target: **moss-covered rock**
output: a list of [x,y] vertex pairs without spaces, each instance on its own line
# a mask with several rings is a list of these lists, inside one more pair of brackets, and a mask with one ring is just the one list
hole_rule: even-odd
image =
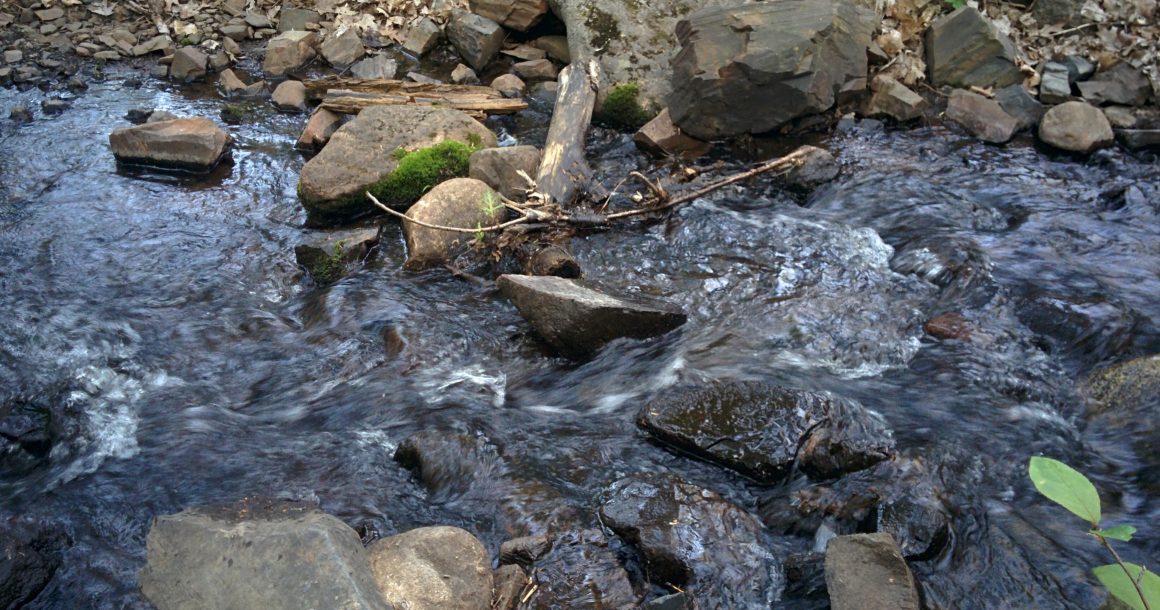
[[433,146],[409,153],[399,148],[394,155],[400,160],[395,171],[370,187],[370,192],[382,203],[393,208],[405,208],[418,200],[434,186],[451,178],[467,176],[469,168],[469,160],[475,149],[472,145],[453,140],[449,140]]
[[595,118],[600,122],[616,128],[627,130],[636,130],[649,121],[655,113],[646,109],[641,97],[641,89],[637,83],[625,83],[612,87]]

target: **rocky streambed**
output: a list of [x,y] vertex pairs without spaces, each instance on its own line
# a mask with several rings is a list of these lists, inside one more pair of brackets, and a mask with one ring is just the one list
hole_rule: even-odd
[[[478,3],[474,13],[414,15],[398,46],[342,23],[356,13],[224,2],[170,27],[188,41],[156,40],[86,8],[87,22],[43,5],[12,13],[44,38],[69,31],[77,55],[104,51],[106,64],[39,65],[0,97],[14,115],[0,127],[8,157],[0,166],[0,303],[0,380],[1,605],[5,607],[714,608],[1099,608],[1106,599],[1087,569],[1104,561],[1097,546],[1034,492],[1024,470],[1031,454],[1060,457],[1092,476],[1104,498],[1107,518],[1142,530],[1124,554],[1139,563],[1158,555],[1155,409],[1160,192],[1155,157],[1120,132],[1063,150],[1034,128],[1044,88],[998,89],[1021,73],[1015,60],[982,71],[999,80],[933,94],[893,76],[870,77],[876,53],[849,53],[851,41],[820,37],[825,63],[794,88],[822,91],[803,105],[746,125],[739,101],[762,93],[755,79],[697,83],[724,96],[718,104],[675,106],[633,135],[679,82],[650,79],[634,27],[653,5],[598,15],[590,4]],[[513,218],[497,201],[519,201],[539,166],[557,91],[554,80],[570,55],[597,59],[604,98],[587,142],[596,214],[634,210],[657,194],[631,171],[674,193],[694,190],[809,142],[830,152],[787,176],[760,175],[611,228],[593,220],[549,237],[554,271],[586,280],[531,276],[519,250],[491,258],[503,239],[474,231]],[[1131,119],[1148,133],[1151,92],[1129,108],[1107,96],[1139,94],[1132,72],[1078,73],[1052,111],[1080,107],[1097,123]],[[361,79],[412,73],[407,96],[445,95],[439,107],[379,106],[347,119],[343,106],[383,91],[316,92],[315,79],[363,65]],[[752,13],[706,8],[702,21],[664,17],[684,43],[736,44],[736,18],[759,34],[782,13],[760,4]],[[462,227],[460,235],[373,215],[364,188],[417,221]],[[516,102],[528,107],[478,122],[447,104]],[[863,8],[839,5],[810,19],[865,20],[865,41],[883,32]],[[413,191],[404,169],[434,159],[449,173]],[[962,10],[938,26],[955,35],[986,20]],[[444,89],[422,79],[493,82],[494,90]],[[18,64],[45,41],[25,35]],[[1005,47],[991,29],[977,49]],[[734,68],[766,59],[743,53]]]

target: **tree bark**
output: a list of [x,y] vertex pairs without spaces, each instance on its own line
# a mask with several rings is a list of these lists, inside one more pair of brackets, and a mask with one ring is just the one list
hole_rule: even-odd
[[575,61],[560,72],[558,93],[541,162],[536,179],[538,192],[549,197],[563,209],[570,207],[581,192],[586,189],[592,177],[592,171],[585,158],[585,142],[597,97],[597,85],[590,72],[596,72],[596,62],[592,61],[586,66]]

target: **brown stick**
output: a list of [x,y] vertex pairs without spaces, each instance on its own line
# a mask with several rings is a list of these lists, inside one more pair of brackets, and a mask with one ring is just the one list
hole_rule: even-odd
[[567,208],[590,180],[592,172],[585,158],[585,141],[597,97],[596,84],[587,69],[595,70],[595,61],[586,66],[582,63],[574,62],[562,70],[559,76],[559,88],[546,142],[536,179],[539,193],[545,195],[562,208]]
[[371,200],[373,204],[388,213],[408,222],[427,228],[437,230],[468,234],[473,234],[501,231],[509,227],[524,223],[529,221],[529,217],[525,216],[514,220],[499,224],[467,229],[467,228],[436,225],[413,219],[384,205],[374,196],[370,192],[365,192],[366,196]]

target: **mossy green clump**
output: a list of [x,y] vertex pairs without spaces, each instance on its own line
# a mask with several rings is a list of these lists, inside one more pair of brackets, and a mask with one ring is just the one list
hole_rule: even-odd
[[627,83],[614,86],[605,99],[597,118],[600,122],[619,129],[632,130],[640,129],[651,117],[640,102],[640,87],[634,83]]
[[390,207],[405,207],[415,202],[434,186],[451,178],[466,176],[469,168],[469,158],[478,147],[453,140],[448,140],[436,145],[411,152],[407,152],[400,149],[392,153],[399,162],[397,168],[389,175],[373,185],[369,190],[382,203]]

